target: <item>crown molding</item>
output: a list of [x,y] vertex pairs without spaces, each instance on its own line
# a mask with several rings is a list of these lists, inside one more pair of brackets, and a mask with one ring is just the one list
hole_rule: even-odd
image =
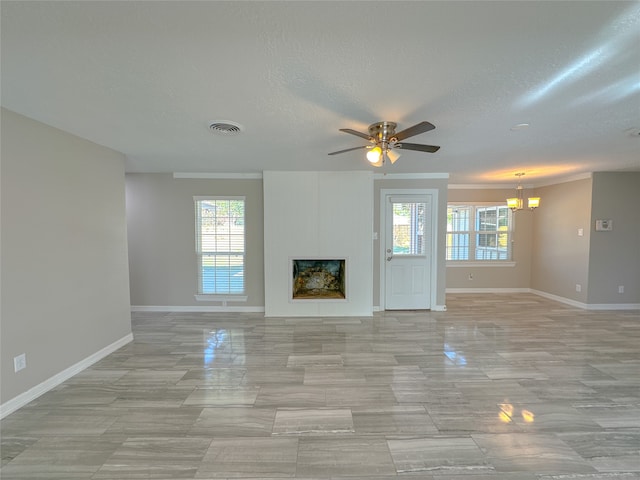
[[[592,172],[585,172],[587,173],[578,174],[566,177],[550,179],[540,183],[533,183],[523,184],[524,189],[528,189],[549,186],[575,181],[592,178],[593,174]],[[514,189],[515,182],[510,184],[505,184],[501,183],[489,184],[485,183],[479,184],[449,184],[447,189],[471,189],[475,190],[488,189],[496,190],[497,189]]]
[[200,173],[178,172],[173,172],[173,179],[262,179],[263,177],[262,173]]
[[549,186],[581,180],[585,179],[589,179],[593,177],[593,172],[585,172],[587,173],[578,174],[571,176],[566,177],[559,179],[551,180],[547,182],[541,183],[535,185],[536,187],[540,187]]
[[376,173],[374,176],[374,180],[391,179],[447,179],[450,177],[449,173],[400,173],[396,174]]
[[493,190],[500,189],[507,189],[511,190],[514,188],[510,185],[500,184],[449,184],[447,188],[452,190],[457,189],[465,189],[474,190],[489,189]]

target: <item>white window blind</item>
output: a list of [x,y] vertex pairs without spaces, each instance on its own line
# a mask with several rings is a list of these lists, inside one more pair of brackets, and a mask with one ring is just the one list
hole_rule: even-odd
[[202,295],[213,294],[229,295],[245,293],[245,197],[194,197],[196,218],[196,254],[198,258],[198,293]]

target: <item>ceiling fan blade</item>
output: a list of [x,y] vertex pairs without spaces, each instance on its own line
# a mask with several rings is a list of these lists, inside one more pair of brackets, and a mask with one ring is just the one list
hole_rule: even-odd
[[398,143],[393,146],[396,148],[407,150],[412,150],[432,153],[437,152],[440,148],[440,146],[428,145],[409,143],[401,142],[403,143]]
[[395,138],[399,141],[409,137],[413,136],[435,129],[435,126],[429,122],[423,121],[413,126],[399,132],[392,137]]
[[371,135],[353,130],[354,129],[339,129],[339,131],[340,131],[354,135],[364,138],[370,141],[375,141],[375,140]]
[[362,146],[350,148],[342,150],[329,153],[328,155],[334,155],[343,153],[351,151],[371,147],[368,145],[364,145],[366,146]]

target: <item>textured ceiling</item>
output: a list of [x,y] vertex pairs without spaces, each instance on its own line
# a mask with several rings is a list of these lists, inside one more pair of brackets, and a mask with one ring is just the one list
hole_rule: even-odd
[[[640,170],[640,3],[619,1],[453,2],[354,2],[141,1],[1,2],[2,105],[6,108],[124,153],[128,172],[189,172],[256,173],[265,170],[372,170],[384,173],[450,173],[452,183],[515,183],[515,172],[525,172],[528,183],[544,184],[594,171]],[[383,120],[397,122],[400,130],[426,119],[437,128],[406,141],[442,146],[436,154],[404,151],[397,163],[373,170],[361,149],[330,157],[326,153],[366,144],[364,140],[337,130],[344,127],[366,132],[369,124]],[[210,122],[223,120],[241,123],[244,132],[236,136],[222,136],[209,131]],[[512,130],[513,125],[528,123],[528,128]]]

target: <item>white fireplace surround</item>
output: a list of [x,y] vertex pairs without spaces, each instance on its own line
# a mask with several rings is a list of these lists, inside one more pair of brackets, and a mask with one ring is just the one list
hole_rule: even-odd
[[[373,176],[371,172],[280,172],[266,171],[263,175],[264,207],[265,287],[265,315],[274,317],[309,316],[373,316]],[[292,300],[292,259],[346,259],[345,299]]]

